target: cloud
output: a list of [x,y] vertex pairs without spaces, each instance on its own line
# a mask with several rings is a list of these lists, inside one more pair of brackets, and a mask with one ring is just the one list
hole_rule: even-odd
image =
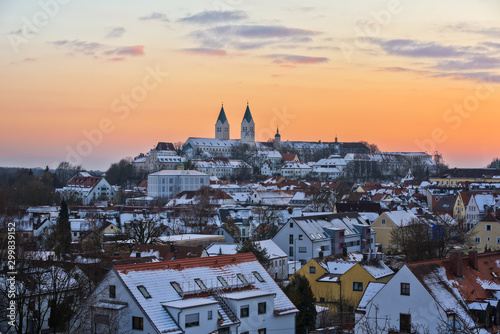
[[266,57],[274,59],[273,63],[282,64],[311,64],[324,63],[329,61],[329,59],[324,57],[311,57],[298,55],[282,54],[274,54],[265,56]]
[[227,52],[226,51],[221,49],[207,48],[189,48],[181,50],[187,53],[194,54],[204,55],[215,56],[226,56]]
[[24,57],[23,62],[34,62],[38,60],[36,58],[32,58],[28,57],[29,58],[25,58]]
[[500,49],[500,43],[488,42],[484,42],[481,44],[488,48],[499,49]]
[[139,20],[153,20],[165,22],[170,22],[166,15],[166,14],[158,12],[154,12],[147,16],[140,17]]
[[386,53],[394,55],[419,58],[422,57],[436,58],[459,57],[464,55],[471,50],[467,47],[457,46],[446,46],[431,42],[424,42],[415,40],[405,39],[382,40],[378,39],[371,39],[369,40],[380,46]]
[[203,30],[198,30],[191,33],[190,36],[198,41],[203,47],[218,48],[234,48],[240,50],[257,49],[271,44],[296,43],[301,44],[311,42],[313,36],[321,34],[321,32],[303,29],[280,26],[262,25],[225,25]]
[[442,73],[438,73],[433,76],[436,77],[450,77],[455,79],[466,80],[472,80],[484,82],[500,83],[500,75],[496,73],[490,72],[450,72],[446,73],[444,72]]
[[479,34],[487,36],[490,36],[498,38],[500,35],[500,27],[485,27],[472,24],[464,22],[461,22],[456,24],[444,26],[441,30],[445,32],[463,32],[468,33]]
[[120,55],[137,56],[141,56],[145,54],[144,51],[144,46],[142,45],[138,45],[134,46],[130,46],[118,47],[108,51],[104,52],[104,54],[109,55]]
[[207,24],[220,23],[234,21],[238,21],[247,18],[247,14],[242,11],[204,11],[191,16],[188,16],[181,19],[178,21],[185,22],[195,24]]
[[70,49],[72,53],[80,54],[90,56],[108,55],[127,56],[141,56],[145,54],[143,45],[129,46],[112,46],[94,42],[89,42],[77,40],[60,40],[52,42],[47,42],[57,47],[63,48]]
[[442,70],[466,70],[489,69],[493,69],[500,68],[500,58],[491,57],[487,56],[482,56],[478,55],[470,58],[466,60],[447,60],[439,62],[435,67]]
[[125,32],[127,30],[123,27],[113,27],[107,29],[107,33],[105,37],[108,38],[118,38],[122,36]]
[[126,58],[124,57],[112,57],[114,58],[109,58],[108,61],[115,62],[121,62],[126,60]]

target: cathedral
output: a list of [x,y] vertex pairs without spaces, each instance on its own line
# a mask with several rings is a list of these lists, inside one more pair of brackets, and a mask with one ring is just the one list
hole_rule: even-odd
[[282,141],[278,128],[273,142],[255,142],[255,123],[252,116],[248,102],[241,123],[240,139],[230,139],[230,124],[222,104],[215,126],[215,138],[208,138],[190,137],[183,146],[183,150],[187,157],[202,157],[203,155],[207,157],[231,157],[232,148],[242,144],[248,144],[260,151],[269,151],[278,150],[286,152],[295,152],[302,161],[312,161],[316,152],[329,152],[336,154],[344,155],[348,153],[359,153],[368,154],[369,150],[363,143],[339,143],[335,137],[335,142],[322,142]]

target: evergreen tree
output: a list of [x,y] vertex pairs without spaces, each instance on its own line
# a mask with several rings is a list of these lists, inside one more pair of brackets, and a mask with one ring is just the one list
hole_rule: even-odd
[[60,209],[56,224],[55,233],[55,244],[54,251],[58,259],[62,254],[67,254],[70,252],[71,240],[71,227],[69,219],[69,213],[67,205],[64,199],[61,203]]
[[315,329],[316,317],[316,309],[314,303],[314,296],[310,284],[305,276],[299,274],[294,276],[293,280],[284,288],[284,292],[299,311],[299,312],[296,318],[296,333],[305,333],[309,330]]
[[243,244],[237,247],[237,253],[241,253],[252,252],[255,256],[262,266],[266,267],[270,264],[269,256],[267,253],[266,249],[261,248],[259,244],[250,240],[246,240]]

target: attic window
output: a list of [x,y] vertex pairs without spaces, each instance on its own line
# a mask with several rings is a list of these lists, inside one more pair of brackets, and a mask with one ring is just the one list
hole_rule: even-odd
[[151,295],[150,295],[145,287],[141,285],[142,286],[137,286],[137,287],[144,297],[144,298],[148,299],[151,298]]
[[314,234],[311,233],[310,235],[312,239],[316,239],[315,238]]
[[240,273],[238,274],[237,275],[237,276],[242,283],[244,284],[248,284],[248,282],[244,276]]
[[183,293],[182,289],[178,283],[176,282],[171,282],[171,284],[174,289],[178,294],[182,294]]
[[227,287],[228,285],[224,278],[221,276],[217,276],[218,281],[220,282],[223,287]]
[[253,271],[253,274],[259,282],[265,282],[261,275],[256,271]]
[[196,280],[195,278],[195,281],[200,288],[200,289],[204,290],[207,289],[205,285],[201,279],[197,278]]

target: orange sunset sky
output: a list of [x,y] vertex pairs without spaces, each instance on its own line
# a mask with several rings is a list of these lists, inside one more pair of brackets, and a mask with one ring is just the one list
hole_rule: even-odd
[[266,141],[273,136],[278,125],[283,140],[333,141],[337,134],[339,141],[366,141],[377,144],[382,151],[440,151],[449,166],[483,167],[500,154],[495,125],[500,122],[500,2],[496,0],[388,1],[253,1],[231,0],[197,1],[96,1],[62,0],[16,1],[0,0],[0,166],[56,167],[60,161],[67,160],[89,169],[106,169],[121,158],[149,151],[158,141],[183,142],[189,137],[213,137],[215,124],[222,101],[231,127],[231,138],[239,138],[240,124],[248,100],[256,125],[256,140]]

